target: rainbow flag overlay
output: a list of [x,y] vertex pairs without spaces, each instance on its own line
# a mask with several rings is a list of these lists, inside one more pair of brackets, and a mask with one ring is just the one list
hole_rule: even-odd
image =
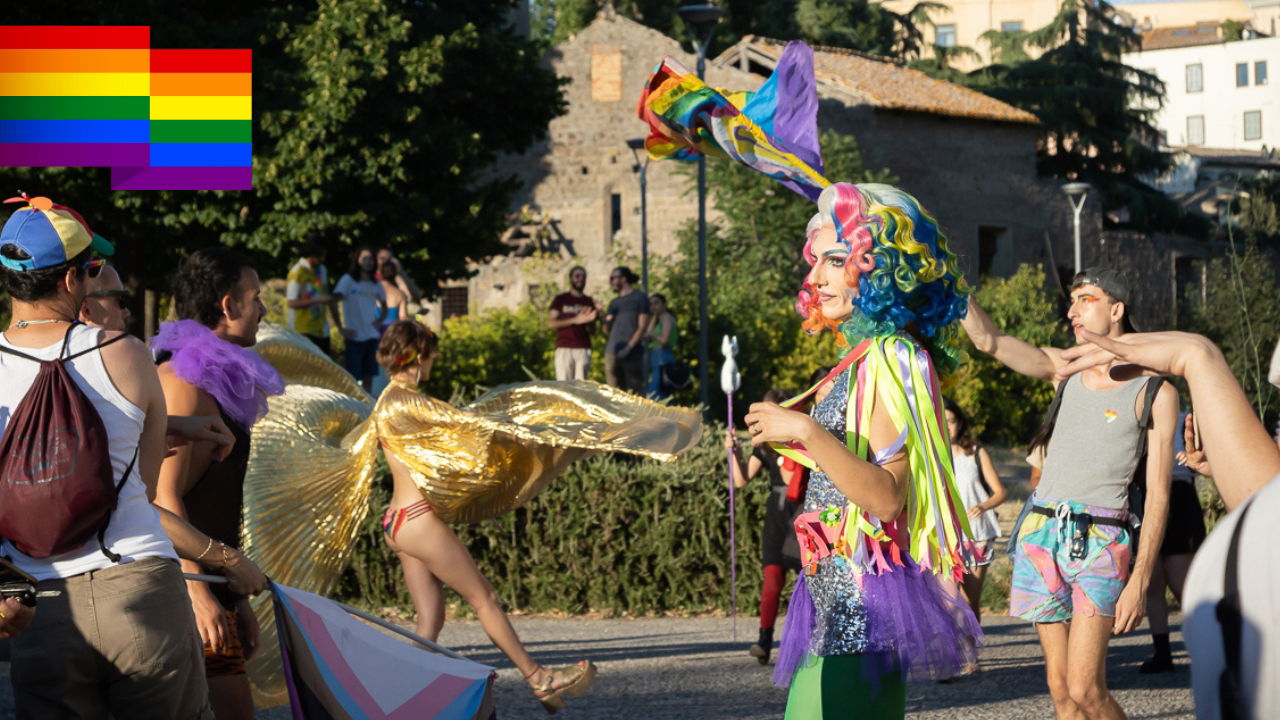
[[148,26],[0,26],[0,167],[110,167],[113,190],[247,190],[252,188],[252,57],[249,49],[151,49]]

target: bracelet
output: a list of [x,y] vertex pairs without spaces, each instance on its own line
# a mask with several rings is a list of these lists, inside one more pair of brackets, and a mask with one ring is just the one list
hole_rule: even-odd
[[204,550],[192,560],[198,561],[205,557],[205,556],[213,546],[214,542],[213,538],[209,538],[208,544]]
[[240,555],[228,552],[231,550],[225,543],[219,543],[221,547],[221,551],[223,563],[223,568],[230,568],[237,564]]

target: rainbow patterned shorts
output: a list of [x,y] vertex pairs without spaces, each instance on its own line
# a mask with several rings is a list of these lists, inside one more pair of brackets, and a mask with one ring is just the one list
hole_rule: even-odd
[[1039,497],[1032,500],[1035,505],[1057,511],[1053,517],[1034,513],[1027,515],[1020,532],[1013,564],[1010,614],[1033,622],[1048,623],[1069,620],[1072,614],[1114,616],[1116,603],[1130,574],[1131,541],[1128,527],[1090,524],[1083,538],[1083,552],[1072,558],[1072,548],[1078,526],[1071,517],[1084,512],[1096,517],[1127,518],[1127,510],[1115,510]]

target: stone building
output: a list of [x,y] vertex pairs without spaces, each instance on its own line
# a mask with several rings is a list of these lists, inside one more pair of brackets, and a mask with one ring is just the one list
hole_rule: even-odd
[[[1041,263],[1070,276],[1073,252],[1072,211],[1056,182],[1036,176],[1037,123],[1031,115],[981,94],[931,78],[886,60],[847,50],[818,48],[814,56],[820,102],[819,125],[856,136],[868,168],[886,168],[939,219],[972,282],[981,274],[1008,275],[1022,262]],[[567,269],[579,263],[589,270],[588,293],[606,299],[608,270],[624,258],[639,272],[640,204],[637,162],[625,141],[645,135],[646,127],[634,114],[641,87],[656,64],[667,54],[692,69],[696,60],[673,39],[605,9],[587,28],[550,51],[547,61],[568,83],[568,113],[551,122],[548,139],[521,157],[510,158],[508,168],[526,182],[517,204],[530,210],[523,229],[512,233],[514,252],[477,263],[475,277],[446,291],[444,306],[437,305],[433,318],[492,307],[515,308],[531,302],[540,305],[567,286]],[[667,161],[648,164],[649,249],[652,256],[674,252],[677,231],[696,216],[696,195],[690,165]],[[731,89],[757,89],[776,63],[784,44],[749,36],[706,64],[709,83]],[[1115,258],[1124,240],[1114,234],[1106,242],[1096,198],[1091,198],[1081,219],[1084,263]],[[1151,301],[1152,308],[1169,307],[1176,301],[1174,250],[1155,241],[1142,256],[1159,255],[1163,260],[1151,263],[1155,288],[1168,288],[1167,299]],[[797,253],[802,230],[797,227]]]

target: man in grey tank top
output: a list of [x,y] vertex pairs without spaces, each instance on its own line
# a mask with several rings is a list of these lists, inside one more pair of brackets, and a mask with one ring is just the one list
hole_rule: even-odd
[[[1173,440],[1179,413],[1177,392],[1167,383],[1160,387],[1150,409],[1151,423],[1140,427],[1147,378],[1121,382],[1111,378],[1109,365],[1088,369],[1067,379],[1045,458],[1044,474],[1032,500],[1033,508],[1017,536],[1009,614],[1035,622],[1045,658],[1047,679],[1057,718],[1125,718],[1125,714],[1107,691],[1105,667],[1108,637],[1135,629],[1145,614],[1146,594],[1166,525],[1173,455]],[[1068,316],[1078,344],[1084,342],[1081,330],[1113,338],[1135,331],[1130,319],[1129,288],[1117,271],[1090,267],[1076,276],[1072,283]],[[1055,382],[1066,363],[1059,348],[1037,347],[1002,333],[972,298],[963,326],[976,347],[1022,375]],[[1142,452],[1144,438],[1147,451],[1145,519],[1137,548],[1131,547],[1127,490]]]

